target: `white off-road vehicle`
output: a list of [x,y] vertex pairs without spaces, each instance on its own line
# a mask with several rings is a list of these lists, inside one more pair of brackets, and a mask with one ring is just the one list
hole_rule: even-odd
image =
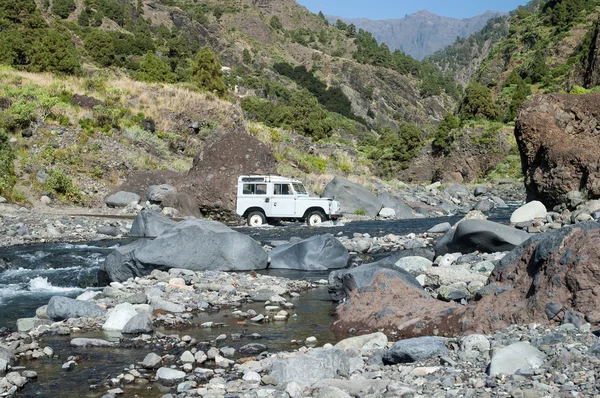
[[242,176],[238,178],[236,214],[246,218],[248,226],[260,226],[265,224],[270,220],[296,220],[305,221],[310,226],[317,225],[327,220],[334,220],[343,216],[339,202],[328,198],[310,197],[302,182],[281,176],[269,176],[254,175],[250,176]]

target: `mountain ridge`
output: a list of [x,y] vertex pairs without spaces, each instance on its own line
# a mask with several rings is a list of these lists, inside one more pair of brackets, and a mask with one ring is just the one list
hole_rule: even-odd
[[354,24],[357,29],[362,29],[371,32],[379,43],[384,43],[393,51],[398,49],[418,60],[421,60],[446,47],[453,44],[457,37],[467,37],[481,30],[491,18],[506,15],[506,13],[490,10],[473,17],[461,19],[441,16],[426,10],[421,10],[401,18],[374,20],[367,18],[349,18],[332,15],[326,15],[327,20],[334,25],[338,19],[347,24]]

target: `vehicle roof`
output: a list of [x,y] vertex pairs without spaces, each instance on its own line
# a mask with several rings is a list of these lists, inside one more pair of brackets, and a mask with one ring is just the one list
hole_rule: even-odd
[[285,182],[298,183],[302,184],[301,181],[286,177],[281,176],[267,175],[246,175],[238,177],[238,182]]

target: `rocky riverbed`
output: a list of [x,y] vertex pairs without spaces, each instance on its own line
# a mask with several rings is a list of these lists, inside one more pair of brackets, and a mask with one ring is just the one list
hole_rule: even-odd
[[[563,227],[587,220],[585,236],[576,235],[578,230],[560,235],[566,244],[596,239],[594,221],[600,209],[595,202],[580,202],[574,209],[549,212],[535,204],[514,213],[513,224],[533,234],[485,220],[481,212],[472,212],[459,224],[442,223],[425,232],[405,234],[327,234],[324,228],[315,253],[314,239],[262,242],[270,261],[291,251],[298,263],[318,269],[339,268],[326,250],[346,251],[351,268],[331,271],[329,281],[294,280],[250,271],[240,272],[170,268],[143,271],[148,264],[139,262],[140,275],[88,291],[76,299],[54,296],[31,317],[18,320],[18,331],[0,337],[0,368],[6,375],[0,379],[0,396],[16,396],[36,383],[35,362],[61,359],[56,372],[76,372],[90,351],[124,349],[143,353],[141,360],[133,360],[119,371],[97,377],[104,381],[81,387],[81,393],[107,397],[140,395],[151,397],[331,397],[560,396],[595,396],[600,390],[597,374],[600,367],[598,338],[594,334],[597,324],[593,311],[585,314],[570,310],[561,290],[554,302],[546,305],[545,322],[515,324],[478,335],[436,327],[436,319],[427,318],[420,326],[418,310],[412,316],[423,337],[408,338],[393,332],[384,321],[381,328],[386,333],[351,330],[356,336],[332,344],[307,335],[292,336],[288,348],[271,348],[258,331],[247,336],[210,317],[215,313],[227,313],[241,329],[256,325],[293,324],[298,299],[311,294],[319,284],[328,284],[333,299],[342,301],[337,316],[353,306],[372,320],[386,321],[390,315],[406,315],[376,296],[400,280],[400,286],[412,285],[420,299],[412,301],[397,295],[395,303],[416,303],[430,311],[440,305],[440,313],[479,316],[478,300],[488,303],[514,296],[528,286],[503,287],[502,269],[510,281],[522,273],[506,259],[520,258],[514,250],[527,250],[526,241],[544,231],[561,231]],[[132,229],[132,220],[115,217],[115,213],[92,217],[32,212],[3,204],[2,246],[45,241],[75,241],[124,236]],[[171,233],[189,228],[215,228],[211,223],[188,220],[177,228],[161,223]],[[199,339],[194,332],[176,333],[177,329],[189,331],[195,328],[215,331],[216,338]],[[70,343],[58,349],[45,342],[58,338]],[[255,335],[256,341],[241,345],[235,341]],[[579,310],[590,308],[592,302],[579,302]],[[565,264],[577,260],[567,254],[563,255]],[[219,226],[215,233],[235,233]],[[403,331],[406,325],[395,324],[396,331]],[[530,245],[546,241],[535,237]],[[197,314],[207,314],[199,323]],[[376,261],[382,253],[392,254]],[[363,309],[360,298],[368,300]]]

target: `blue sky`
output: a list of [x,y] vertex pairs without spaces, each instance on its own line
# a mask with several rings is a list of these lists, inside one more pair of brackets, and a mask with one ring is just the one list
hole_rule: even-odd
[[458,18],[465,18],[479,15],[487,10],[512,11],[520,5],[525,5],[529,0],[414,0],[410,1],[400,0],[297,0],[297,2],[315,13],[322,11],[326,14],[352,18],[363,17],[371,19],[391,19],[402,18],[406,15],[425,9],[442,16]]

